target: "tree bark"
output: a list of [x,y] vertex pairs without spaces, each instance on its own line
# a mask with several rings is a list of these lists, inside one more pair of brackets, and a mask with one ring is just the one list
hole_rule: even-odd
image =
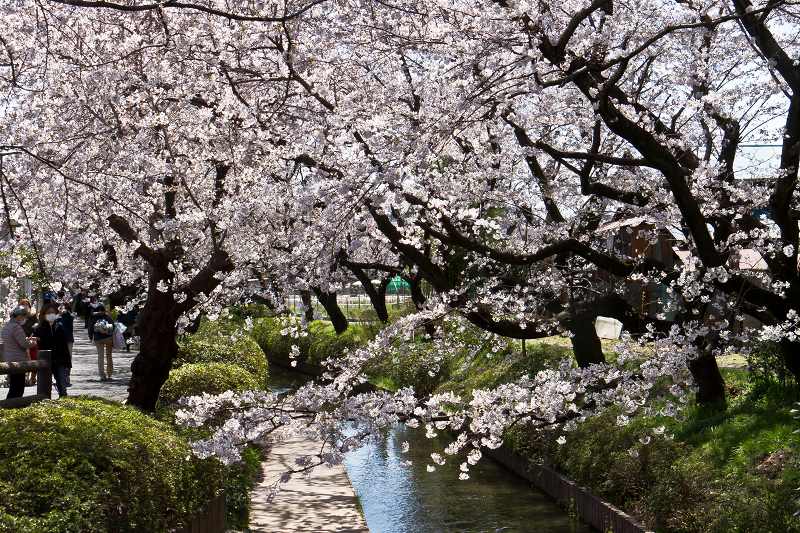
[[313,290],[317,298],[323,306],[328,314],[330,320],[337,334],[341,334],[345,332],[349,325],[348,320],[338,305],[336,292],[329,293],[321,291],[318,287],[314,287]]
[[784,338],[779,344],[783,361],[786,368],[792,375],[796,381],[800,382],[800,342],[792,342]]
[[596,317],[589,314],[582,314],[574,317],[570,320],[568,326],[571,333],[571,341],[575,358],[578,364],[581,368],[585,368],[593,364],[604,363],[605,359],[600,340],[596,333],[594,322]]
[[724,381],[718,366],[715,356],[709,351],[703,350],[700,356],[690,361],[688,365],[690,371],[698,387],[698,391],[696,395],[696,400],[699,405],[706,406],[715,406],[724,408],[726,402]]
[[382,279],[380,288],[375,288],[372,282],[363,270],[357,269],[351,269],[359,280],[367,295],[379,320],[384,323],[388,323],[388,313],[385,296],[388,283],[388,277],[384,282]]
[[385,277],[381,282],[378,288],[373,285],[372,281],[366,271],[361,265],[350,262],[344,259],[342,264],[347,268],[355,275],[368,297],[380,321],[384,323],[388,323],[388,311],[386,306],[385,295],[386,290],[390,277]]
[[313,304],[310,291],[304,290],[300,292],[301,300],[303,304],[304,308],[304,317],[307,323],[313,322],[314,318],[314,313]]
[[140,349],[131,366],[132,375],[128,389],[127,403],[145,411],[151,412],[155,410],[160,390],[163,384],[167,380],[172,364],[178,353],[177,337],[177,315],[175,311],[175,302],[171,294],[159,292],[151,281],[147,299],[139,315],[137,326],[140,337]]

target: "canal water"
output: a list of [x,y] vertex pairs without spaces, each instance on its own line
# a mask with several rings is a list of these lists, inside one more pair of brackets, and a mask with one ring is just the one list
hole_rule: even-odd
[[[486,457],[470,469],[470,480],[458,480],[460,459],[438,467],[434,473],[427,472],[427,465],[432,464],[429,453],[440,452],[448,442],[445,437],[426,439],[422,430],[414,430],[398,425],[381,442],[365,446],[348,454],[345,461],[345,466],[361,506],[371,533],[587,533],[593,530],[575,519],[527,482]],[[279,379],[286,387],[294,376],[275,376],[271,370],[271,379],[276,390],[284,388],[274,383]],[[407,454],[401,451],[404,440],[411,444]]]
[[[426,439],[423,431],[399,427],[390,432],[383,443],[363,447],[348,454],[345,463],[351,482],[358,496],[371,533],[497,532],[512,533],[584,533],[592,530],[569,516],[542,493],[532,488],[527,482],[485,457],[470,470],[470,480],[458,480],[460,460],[437,467],[434,473],[427,472],[431,452],[440,452],[448,442],[438,438]],[[409,452],[402,453],[401,448],[404,441],[410,442]]]

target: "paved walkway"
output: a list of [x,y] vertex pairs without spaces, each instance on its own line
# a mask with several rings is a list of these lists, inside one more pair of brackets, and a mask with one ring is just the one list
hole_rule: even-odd
[[[114,350],[113,359],[114,372],[110,381],[104,382],[100,381],[97,364],[97,352],[95,346],[88,340],[87,331],[83,326],[83,320],[78,318],[75,322],[74,334],[75,340],[73,348],[73,365],[71,375],[72,387],[68,388],[68,395],[91,395],[119,401],[123,401],[127,396],[127,389],[131,374],[130,367],[136,352],[134,347],[129,352]],[[53,397],[57,399],[57,391],[53,388]]]
[[299,456],[311,454],[319,447],[316,443],[305,440],[289,440],[274,445],[268,450],[267,459],[262,465],[263,480],[251,493],[250,523],[248,531],[255,532],[307,533],[311,532],[340,533],[360,533],[369,531],[358,507],[358,501],[343,465],[332,468],[323,466],[313,469],[309,478],[301,474],[292,477],[288,482],[281,485],[280,490],[271,502],[266,501],[271,488],[283,473],[295,466],[295,459]]

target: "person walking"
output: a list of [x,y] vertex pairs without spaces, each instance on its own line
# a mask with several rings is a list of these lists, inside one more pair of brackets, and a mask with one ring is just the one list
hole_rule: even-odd
[[67,347],[67,337],[62,324],[58,320],[58,306],[54,301],[43,306],[40,320],[35,329],[40,349],[51,351],[51,367],[59,397],[67,396],[67,381],[69,358],[69,353]]
[[[26,335],[23,326],[29,315],[29,310],[23,306],[18,306],[11,313],[9,322],[3,327],[1,335],[3,343],[2,358],[4,362],[24,362],[29,360],[28,349],[36,345],[36,339]],[[25,389],[25,374],[21,373],[9,374],[9,391],[6,399],[22,397]]]
[[98,354],[98,371],[102,382],[110,380],[113,372],[113,342],[114,322],[111,316],[105,311],[105,307],[100,303],[96,308],[97,309],[90,319],[91,325],[89,329],[90,340],[94,343]]
[[100,310],[98,309],[103,306],[98,300],[95,295],[90,295],[86,304],[86,309],[85,326],[87,330],[90,341],[92,338],[93,316]]
[[[35,311],[32,308],[31,302],[26,298],[22,298],[18,300],[18,305],[24,308],[27,314],[24,321],[22,321],[22,327],[26,336],[29,337],[33,335],[33,331],[38,321]],[[38,347],[34,344],[28,349],[28,360],[37,360],[38,356]],[[36,384],[37,372],[27,372],[26,385],[28,386],[32,386]]]
[[65,335],[68,354],[68,359],[66,379],[66,386],[71,388],[71,380],[72,358],[74,339],[74,318],[70,310],[71,304],[71,300],[67,299],[64,302],[58,321],[60,323]]

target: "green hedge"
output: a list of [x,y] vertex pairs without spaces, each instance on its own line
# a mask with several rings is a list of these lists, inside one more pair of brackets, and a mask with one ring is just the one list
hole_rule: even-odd
[[[800,531],[800,519],[794,515],[800,477],[799,436],[792,433],[798,425],[789,413],[791,394],[776,390],[772,398],[761,398],[756,401],[746,392],[732,398],[727,411],[710,413],[696,408],[689,409],[685,420],[639,416],[623,427],[615,425],[618,411],[612,410],[578,424],[577,429],[566,433],[566,443],[560,446],[555,442],[558,432],[536,433],[519,427],[506,435],[506,443],[533,463],[548,462],[579,484],[637,517],[659,532],[714,533],[742,532],[779,533]],[[676,437],[668,440],[655,434],[653,430],[662,426]]]
[[204,326],[198,333],[184,336],[179,342],[179,351],[177,359],[173,363],[174,368],[193,363],[226,363],[238,365],[252,374],[261,388],[267,385],[268,371],[267,363],[264,353],[256,342],[248,335],[241,331],[228,332],[223,330],[226,324],[217,324],[211,323],[215,325]]
[[222,483],[222,471],[217,461],[193,459],[187,442],[170,426],[131,408],[100,399],[71,398],[52,402],[43,402],[24,409],[0,411],[0,530],[26,533],[164,532],[185,524],[214,496]]
[[282,364],[289,364],[291,347],[294,343],[299,349],[298,363],[305,363],[315,365],[321,365],[327,358],[338,356],[346,350],[351,350],[363,345],[374,335],[367,327],[352,323],[344,333],[337,335],[332,325],[324,321],[314,321],[308,325],[308,335],[298,338],[281,335],[281,331],[284,327],[283,323],[280,318],[263,318],[256,321],[252,333],[253,337],[270,360],[277,361]]
[[228,363],[193,363],[183,365],[171,371],[169,377],[160,391],[159,402],[162,406],[176,403],[181,397],[198,395],[202,393],[219,394],[229,390],[236,391],[255,390],[263,387],[249,371],[237,365]]

